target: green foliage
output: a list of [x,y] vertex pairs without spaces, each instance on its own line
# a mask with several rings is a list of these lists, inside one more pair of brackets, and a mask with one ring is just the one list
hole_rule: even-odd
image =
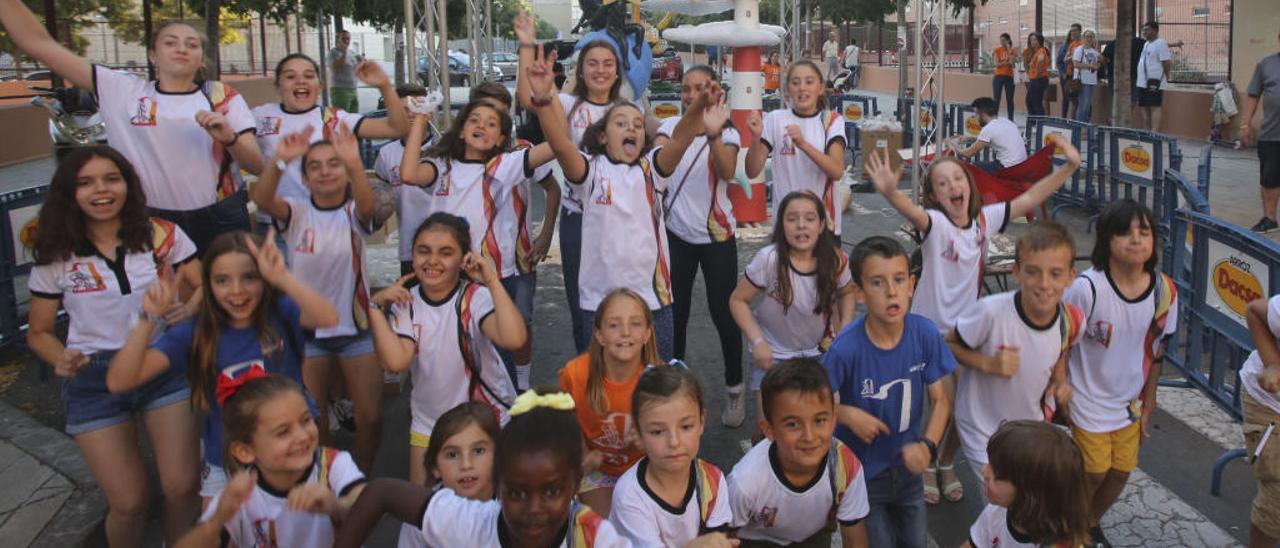
[[[58,40],[80,54],[84,54],[88,46],[88,40],[79,35],[80,31],[93,24],[93,15],[99,15],[108,20],[120,20],[134,7],[134,0],[56,0],[55,7],[59,25]],[[17,61],[24,63],[33,62],[29,58],[19,51],[7,33],[0,28],[0,51],[12,54]],[[44,0],[22,0],[36,15],[43,20]]]

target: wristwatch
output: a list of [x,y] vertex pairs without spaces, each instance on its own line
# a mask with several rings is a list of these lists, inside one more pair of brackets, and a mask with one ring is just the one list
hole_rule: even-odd
[[284,160],[280,159],[276,159],[274,164],[278,170],[282,173],[287,170],[287,164]]

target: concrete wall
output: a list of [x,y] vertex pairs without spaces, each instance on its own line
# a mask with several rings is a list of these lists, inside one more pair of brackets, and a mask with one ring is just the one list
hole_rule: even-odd
[[43,108],[27,104],[0,105],[0,128],[7,128],[0,132],[0,166],[41,158],[52,154],[52,143],[48,136],[48,115]]
[[[1164,132],[1181,137],[1203,139],[1207,136],[1212,118],[1208,110],[1213,98],[1210,90],[1190,89],[1172,89],[1165,92],[1165,103]],[[992,95],[991,76],[964,72],[947,72],[945,79],[945,102],[967,103],[976,98]],[[873,91],[893,94],[897,94],[897,69],[892,67],[880,67],[863,65],[860,87]],[[1098,87],[1093,110],[1093,123],[1106,123],[1110,113],[1110,96],[1105,86]],[[1026,85],[1017,85],[1014,100],[1017,112],[1026,112],[1025,105]],[[1056,116],[1060,113],[1061,103],[1055,102],[1050,104],[1049,113]],[[881,105],[881,110],[888,114],[893,112],[893,105]]]

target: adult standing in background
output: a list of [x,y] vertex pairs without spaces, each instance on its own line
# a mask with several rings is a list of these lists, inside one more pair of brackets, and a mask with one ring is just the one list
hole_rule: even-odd
[[1073,68],[1071,59],[1075,49],[1083,44],[1080,38],[1082,28],[1081,24],[1076,23],[1071,25],[1066,39],[1060,47],[1058,51],[1056,67],[1058,71],[1060,86],[1060,95],[1062,104],[1060,117],[1068,118],[1074,111],[1073,107],[1076,102],[1066,91],[1068,82],[1072,79]]
[[1078,103],[1075,115],[1075,120],[1088,123],[1091,116],[1094,93],[1098,84],[1098,70],[1101,64],[1101,56],[1097,47],[1096,36],[1093,30],[1083,32],[1083,45],[1075,50],[1072,60],[1075,72],[1075,78],[1081,81],[1081,89],[1078,96]]
[[1024,65],[1028,80],[1027,85],[1026,104],[1028,115],[1045,115],[1047,111],[1044,99],[1048,83],[1050,56],[1048,49],[1044,45],[1043,35],[1036,32],[1030,32],[1027,38],[1027,47],[1023,54]]
[[[1260,179],[1264,216],[1251,230],[1261,233],[1276,231],[1280,226],[1276,221],[1277,203],[1280,198],[1280,52],[1266,56],[1258,62],[1246,91],[1247,96],[1240,131],[1241,142],[1246,146],[1256,143],[1260,164]],[[1257,128],[1252,124],[1260,101],[1263,106],[1263,122]],[[1274,544],[1274,539],[1268,545]]]
[[851,43],[844,49],[844,66],[850,71],[851,87],[856,87],[858,82],[860,65],[859,59],[860,53],[860,49],[857,43],[856,39],[851,39]]
[[779,55],[776,51],[769,54],[767,61],[762,66],[762,72],[764,76],[764,88],[766,92],[777,92],[780,86],[781,70]]
[[835,31],[828,35],[828,39],[823,45],[822,50],[827,69],[826,80],[829,82],[833,80],[838,69],[838,65],[840,50]]
[[359,105],[356,84],[355,67],[364,58],[350,49],[351,36],[348,31],[344,30],[337,33],[337,41],[329,53],[329,61],[332,72],[330,79],[331,83],[331,104],[348,112],[359,113]]
[[993,97],[997,111],[999,111],[1002,92],[1006,99],[1008,118],[1011,122],[1014,118],[1014,63],[1017,52],[1013,46],[1011,36],[1007,33],[1002,33],[999,38],[1001,45],[993,50],[993,56],[995,64],[995,70],[993,80]]
[[1161,128],[1163,92],[1168,86],[1168,75],[1171,68],[1172,57],[1170,48],[1166,41],[1159,36],[1159,23],[1152,21],[1143,25],[1142,33],[1146,40],[1139,61],[1135,85],[1138,90],[1138,106],[1145,112],[1149,130],[1159,132]]

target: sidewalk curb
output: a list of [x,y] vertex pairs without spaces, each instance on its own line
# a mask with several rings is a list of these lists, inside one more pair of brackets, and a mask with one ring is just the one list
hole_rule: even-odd
[[108,506],[105,495],[98,486],[74,442],[65,434],[44,426],[20,410],[0,400],[0,439],[6,440],[35,459],[64,477],[75,486],[75,490],[45,528],[29,546],[33,548],[40,547],[65,548],[82,546],[105,517]]

